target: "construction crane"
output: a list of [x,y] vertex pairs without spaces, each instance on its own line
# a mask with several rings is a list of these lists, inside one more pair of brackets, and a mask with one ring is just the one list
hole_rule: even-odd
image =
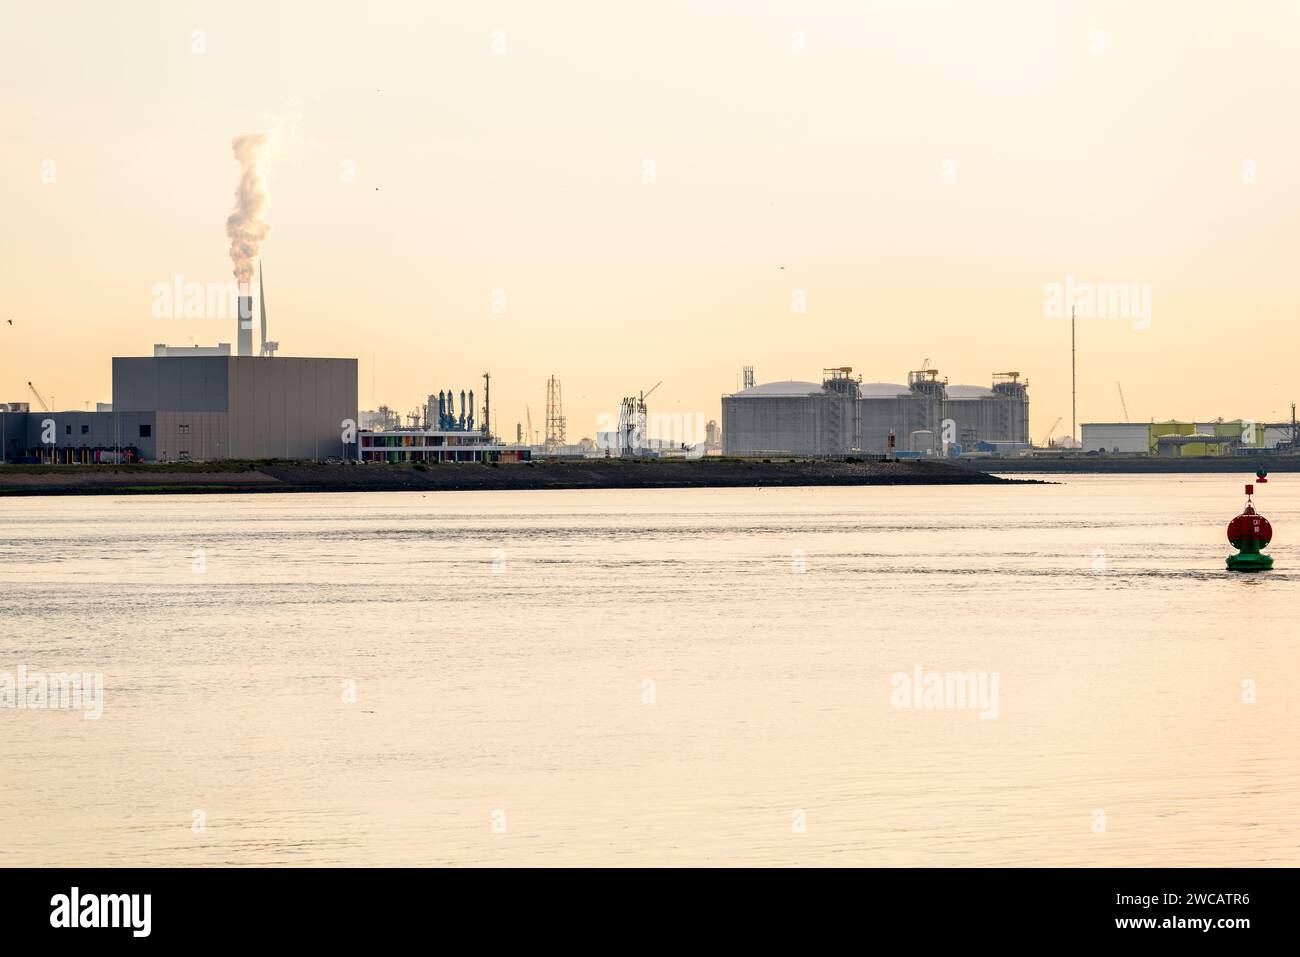
[[52,412],[42,396],[31,381],[28,381],[27,384],[31,392],[35,397],[43,410],[47,413]]
[[649,391],[642,393],[640,397],[642,402],[652,394],[659,386],[663,384],[663,380],[661,380],[655,384]]
[[528,443],[531,445],[536,444],[534,431],[531,419],[531,414],[530,407],[526,405],[526,412]]
[[1116,384],[1126,424],[1131,421],[1122,389],[1121,383],[1117,380]]
[[1058,416],[1058,418],[1052,425],[1041,444],[1042,447],[1047,447],[1049,444],[1052,436],[1057,428],[1061,423],[1063,419],[1063,416]]

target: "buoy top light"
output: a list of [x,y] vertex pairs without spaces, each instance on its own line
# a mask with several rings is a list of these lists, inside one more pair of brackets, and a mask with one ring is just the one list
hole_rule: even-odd
[[1261,468],[1262,469],[1257,470],[1256,477],[1258,482],[1262,484],[1267,484],[1267,471]]

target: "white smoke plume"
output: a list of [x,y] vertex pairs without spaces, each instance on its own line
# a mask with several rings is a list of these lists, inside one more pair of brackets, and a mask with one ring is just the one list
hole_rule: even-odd
[[270,228],[264,217],[270,198],[266,182],[266,171],[271,152],[272,136],[267,133],[253,133],[236,136],[232,142],[232,148],[240,169],[240,180],[235,196],[235,207],[227,220],[226,229],[231,242],[230,253],[234,266],[234,276],[241,285],[250,283],[254,272],[254,261]]

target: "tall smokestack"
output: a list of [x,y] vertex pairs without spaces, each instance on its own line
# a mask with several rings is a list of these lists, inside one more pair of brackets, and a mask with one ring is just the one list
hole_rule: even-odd
[[235,277],[239,287],[238,308],[237,356],[253,356],[252,341],[253,305],[250,287],[253,271],[253,261],[270,227],[264,219],[269,197],[265,180],[265,168],[270,140],[269,134],[247,134],[233,138],[232,149],[240,169],[240,179],[235,198],[235,206],[227,221],[227,231]]
[[252,356],[253,301],[248,283],[241,283],[239,289],[240,293],[238,300],[237,356]]

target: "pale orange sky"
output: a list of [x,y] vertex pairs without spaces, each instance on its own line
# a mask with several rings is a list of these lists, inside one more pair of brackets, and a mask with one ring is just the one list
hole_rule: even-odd
[[[869,381],[901,381],[926,358],[953,382],[987,384],[992,371],[1019,370],[1030,379],[1033,439],[1070,411],[1069,324],[1043,318],[1044,284],[1076,281],[1150,283],[1150,328],[1115,319],[1079,322],[1080,421],[1119,421],[1118,379],[1133,418],[1289,417],[1300,295],[1294,279],[1300,194],[1300,3],[786,2],[34,3],[0,0],[0,400],[26,400],[29,378],[62,409],[110,398],[110,355],[148,354],[154,342],[233,341],[233,321],[152,319],[150,290],[157,282],[230,280],[225,224],[237,183],[231,137],[279,126],[287,148],[269,172],[271,233],[263,249],[272,332],[286,355],[358,356],[362,408],[375,399],[405,410],[441,388],[476,388],[491,369],[496,429],[511,438],[527,403],[540,430],[548,374],[562,379],[571,439],[594,434],[596,415],[663,379],[650,410],[719,414],[719,398],[751,363],[759,379],[818,379],[822,366],[851,365]],[[493,289],[506,290],[506,312],[491,313]],[[791,312],[793,291],[804,290],[807,313]],[[194,30],[205,30],[206,52],[193,53]],[[642,183],[644,161],[655,162],[656,183]]]

